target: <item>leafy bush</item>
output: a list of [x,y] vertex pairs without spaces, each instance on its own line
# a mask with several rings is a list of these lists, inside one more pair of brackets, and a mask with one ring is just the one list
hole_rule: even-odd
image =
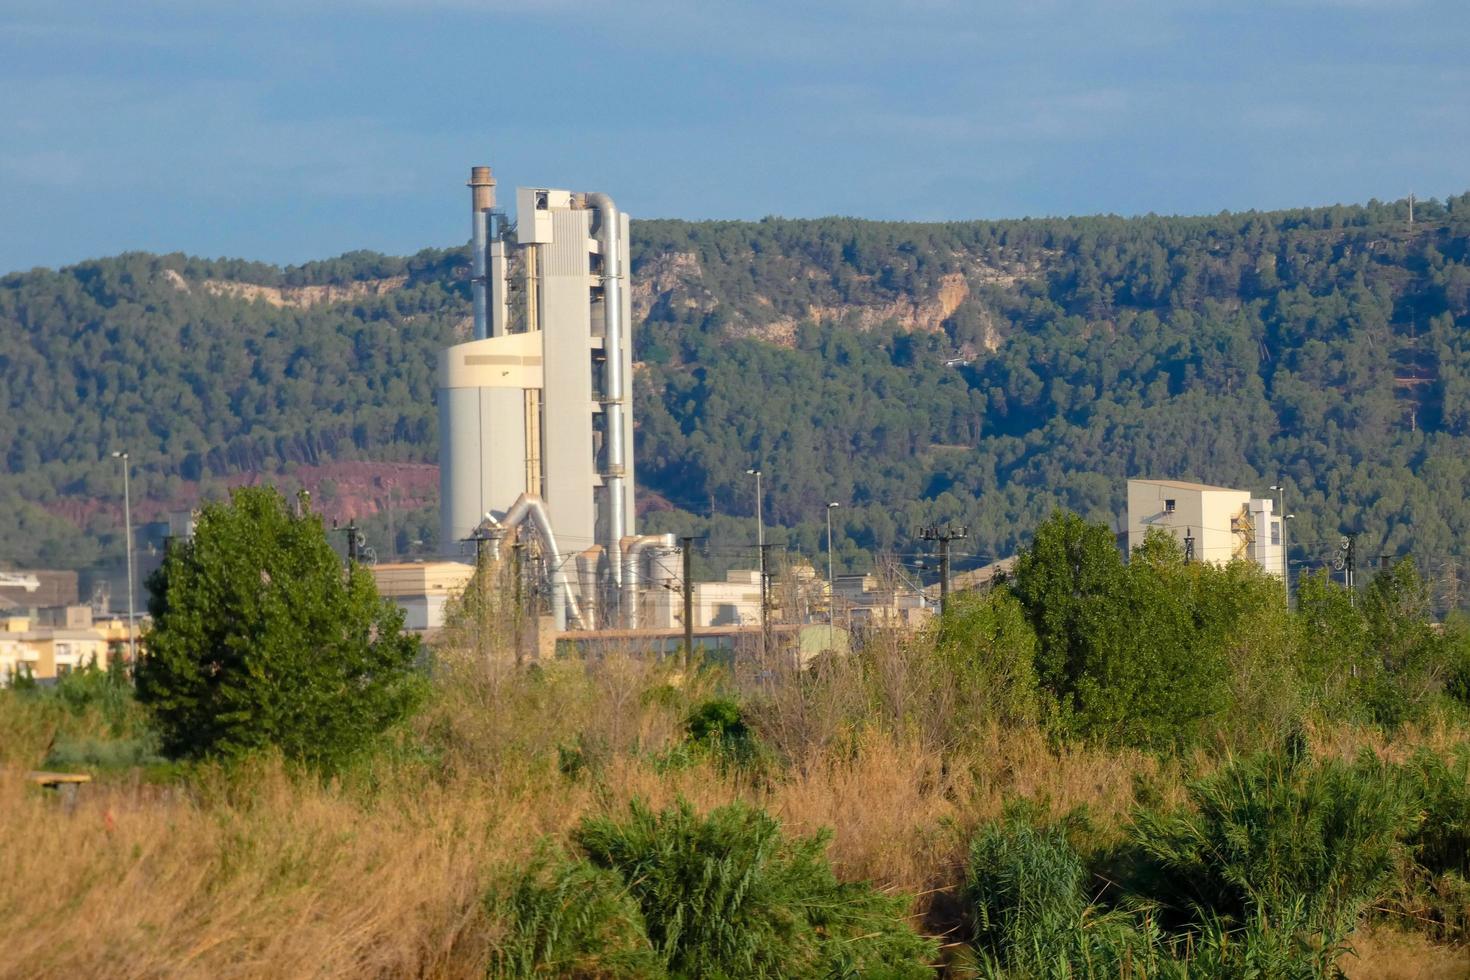
[[691,744],[697,751],[710,752],[719,762],[745,766],[754,762],[758,754],[756,739],[746,722],[740,705],[735,700],[716,698],[700,703],[687,718],[685,724],[687,734]]
[[616,873],[579,861],[540,856],[502,888],[493,892],[487,902],[492,919],[505,924],[506,932],[492,947],[488,977],[531,977],[535,976],[655,978],[664,974],[662,963],[649,944],[640,910]]
[[1189,808],[1170,813],[1138,813],[1131,836],[1144,865],[1141,887],[1179,924],[1189,929],[1219,920],[1229,928],[1252,928],[1285,937],[1301,937],[1311,949],[1331,950],[1352,930],[1365,907],[1386,890],[1399,852],[1398,840],[1412,828],[1415,821],[1398,779],[1386,766],[1368,757],[1352,765],[1333,760],[1311,763],[1302,751],[1288,751],[1231,762],[1214,774],[1189,785]]
[[856,976],[927,976],[936,951],[934,943],[917,935],[904,921],[909,899],[880,893],[867,885],[839,883],[825,860],[826,834],[788,840],[776,821],[760,810],[738,803],[720,808],[701,819],[683,802],[658,814],[635,802],[625,820],[585,819],[573,836],[594,866],[616,871],[641,909],[649,939],[672,975],[696,977]]
[[1418,827],[1408,839],[1417,863],[1433,873],[1454,872],[1470,877],[1470,747],[1461,746],[1450,761],[1426,750],[1421,750],[1404,766],[1406,787],[1424,816]]
[[686,718],[686,729],[690,738],[698,743],[710,744],[716,742],[734,743],[749,738],[749,730],[743,719],[739,704],[730,699],[712,699],[701,704]]
[[958,702],[957,707],[974,725],[990,720],[1011,724],[1034,722],[1038,715],[1038,689],[1035,660],[1037,640],[1020,602],[1008,590],[998,589],[985,594],[971,593],[956,596],[942,621],[935,647],[949,674]]

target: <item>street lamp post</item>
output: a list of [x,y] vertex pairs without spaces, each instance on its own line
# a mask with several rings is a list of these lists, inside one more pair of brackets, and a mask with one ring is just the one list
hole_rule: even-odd
[[826,507],[827,527],[827,545],[829,572],[828,578],[831,601],[829,608],[829,616],[835,625],[835,606],[836,598],[833,553],[832,511],[841,505],[837,502],[829,502]]
[[128,602],[128,625],[129,657],[130,663],[136,664],[134,577],[133,539],[130,504],[130,471],[129,454],[124,451],[113,451],[111,456],[120,460],[123,472],[125,497],[125,522]]
[[762,503],[762,471],[758,468],[749,468],[746,473],[755,477],[756,485],[756,511],[758,530],[758,549],[760,584],[760,598],[761,652],[763,668],[767,657],[769,644],[768,634],[767,555],[764,542]]
[[755,476],[756,486],[756,512],[758,528],[758,547],[763,549],[764,543],[762,503],[762,471],[758,468],[746,469],[746,474]]

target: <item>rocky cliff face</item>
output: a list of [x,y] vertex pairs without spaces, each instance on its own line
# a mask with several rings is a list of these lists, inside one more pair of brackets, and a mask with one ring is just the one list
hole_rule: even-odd
[[369,297],[383,296],[401,288],[407,283],[407,276],[398,276],[379,279],[355,281],[341,284],[282,287],[219,279],[206,279],[192,283],[175,270],[169,269],[163,272],[164,279],[181,292],[192,292],[196,287],[209,295],[237,298],[249,301],[262,301],[276,308],[307,308]]
[[[860,332],[891,324],[910,331],[936,332],[944,330],[954,316],[970,317],[978,323],[979,347],[994,352],[1002,341],[1000,322],[986,296],[991,289],[1014,289],[1018,283],[1042,276],[1042,264],[1017,261],[996,263],[969,256],[953,256],[958,269],[899,285],[885,284],[872,275],[853,274],[837,283],[831,269],[786,259],[783,278],[804,296],[773,295],[759,289],[749,292],[731,290],[708,273],[698,254],[687,251],[666,251],[645,258],[636,270],[631,294],[635,319],[686,319],[720,313],[725,328],[731,335],[752,337],[790,348],[802,323],[843,325]],[[770,280],[769,268],[752,278]]]

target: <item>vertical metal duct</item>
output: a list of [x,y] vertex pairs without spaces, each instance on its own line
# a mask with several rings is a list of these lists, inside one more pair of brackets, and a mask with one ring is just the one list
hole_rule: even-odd
[[495,202],[495,182],[489,166],[477,166],[471,168],[471,177],[467,184],[472,190],[472,270],[473,336],[475,340],[485,339],[488,335],[487,267],[488,260],[490,212]]
[[622,580],[621,541],[625,534],[625,455],[623,413],[624,405],[622,295],[623,279],[619,240],[620,218],[613,200],[605,193],[587,193],[584,198],[586,205],[598,211],[597,237],[602,263],[605,369],[604,415],[606,424],[607,472],[605,476],[608,506],[605,547],[607,551],[611,573],[616,584]]

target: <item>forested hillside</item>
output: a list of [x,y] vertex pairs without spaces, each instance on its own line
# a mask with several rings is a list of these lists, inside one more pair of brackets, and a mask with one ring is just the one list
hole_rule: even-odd
[[[1258,489],[1284,478],[1298,566],[1328,561],[1342,530],[1361,531],[1360,555],[1413,554],[1455,603],[1470,523],[1465,487],[1470,471],[1470,196],[1417,205],[1411,228],[1405,203],[1198,218],[1095,218],[916,225],[833,219],[747,223],[635,222],[638,467],[650,528],[709,533],[715,559],[736,560],[753,539],[753,464],[764,469],[767,519],[793,529],[776,535],[810,556],[820,549],[827,501],[837,501],[839,561],[859,568],[873,551],[913,552],[912,528],[931,519],[968,522],[973,560],[1010,554],[1057,503],[1115,524],[1127,476],[1190,478]],[[13,517],[0,528],[0,561],[80,566],[118,552],[116,445],[132,450],[145,518],[224,484],[275,472],[315,487],[324,507],[363,514],[397,500],[394,551],[430,546],[432,500],[368,466],[358,487],[333,467],[344,461],[434,462],[433,355],[468,327],[467,254],[456,249],[396,259],[361,252],[288,270],[242,262],[138,254],[0,278],[0,502]]]

